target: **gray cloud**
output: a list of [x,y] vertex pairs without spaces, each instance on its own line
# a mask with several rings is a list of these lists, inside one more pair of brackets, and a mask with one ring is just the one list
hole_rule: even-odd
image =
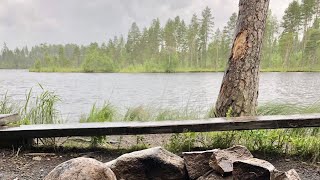
[[[237,11],[238,5],[238,1],[234,0],[140,0],[119,0],[117,1],[111,0],[23,0],[0,0],[0,39],[8,44],[11,49],[17,46],[29,45],[27,46],[43,43],[70,43],[87,44],[91,42],[102,42],[116,35],[126,34],[132,22],[137,22],[140,27],[148,26],[153,18],[160,18],[162,25],[169,18],[173,18],[178,15],[188,22],[194,12],[200,15],[201,11],[208,5],[212,10],[215,18],[215,27],[223,27],[232,13]],[[288,5],[291,0],[283,0],[279,1],[271,1],[270,8],[280,20],[284,10]]]

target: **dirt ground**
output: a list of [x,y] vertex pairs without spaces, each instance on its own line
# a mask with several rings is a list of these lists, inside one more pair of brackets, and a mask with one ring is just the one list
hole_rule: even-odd
[[[63,162],[73,158],[84,156],[94,158],[102,162],[107,162],[116,158],[125,152],[122,150],[112,149],[96,149],[84,148],[70,149],[72,148],[64,149],[42,149],[39,148],[28,150],[8,149],[0,149],[0,180],[32,180],[43,179],[54,167]],[[320,163],[311,164],[310,162],[299,160],[293,157],[278,157],[255,154],[256,157],[269,161],[278,169],[284,171],[291,169],[295,169],[303,180],[320,180]],[[145,139],[149,146],[153,147],[157,145],[163,145],[163,143],[153,143],[157,141],[158,135],[145,137]],[[121,140],[122,146],[131,144],[136,141],[136,137],[128,137]],[[119,143],[118,137],[108,139],[114,143]],[[167,139],[169,137],[162,137],[161,140]]]

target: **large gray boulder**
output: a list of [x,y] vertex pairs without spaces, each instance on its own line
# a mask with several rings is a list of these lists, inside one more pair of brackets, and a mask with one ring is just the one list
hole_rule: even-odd
[[205,174],[212,169],[209,165],[209,161],[214,151],[217,151],[215,150],[210,150],[206,151],[201,151],[187,152],[183,152],[182,154],[185,161],[187,171],[188,171],[189,178],[192,180],[196,179]]
[[257,179],[265,180],[269,180],[273,178],[274,176],[275,171],[275,167],[270,163],[261,159],[251,158],[252,159],[242,160],[238,160],[233,163],[233,176],[234,180],[259,180]]
[[253,158],[253,155],[251,153],[245,146],[238,145],[227,149],[223,149],[223,150],[218,149],[214,151],[209,162],[209,164],[215,171],[220,173],[220,174],[225,176],[230,175],[232,174],[233,168],[233,163],[238,160],[244,160],[248,159]]
[[111,168],[111,169],[119,180],[148,180],[152,179],[157,180],[183,180],[188,179],[187,173],[185,167],[184,160],[180,157],[176,155],[171,153],[160,147],[157,147],[125,154],[112,161],[106,163],[107,166]]
[[62,163],[53,169],[44,179],[45,180],[116,180],[116,176],[115,175],[110,168],[103,163],[91,158],[87,158],[82,157],[78,158],[72,159]]

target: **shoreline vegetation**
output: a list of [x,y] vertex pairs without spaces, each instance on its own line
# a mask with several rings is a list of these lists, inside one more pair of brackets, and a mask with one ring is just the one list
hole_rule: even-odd
[[[48,73],[52,72],[53,73],[104,73],[196,73],[217,72],[223,72],[226,70],[224,69],[208,69],[210,68],[204,69],[199,69],[183,68],[179,68],[172,72],[166,72],[166,71],[162,69],[146,70],[146,69],[142,67],[134,68],[128,68],[112,71],[114,72],[96,71],[92,71],[88,72],[80,68],[55,68],[52,67],[48,68],[43,68],[37,69],[31,68],[27,70],[30,72],[34,72],[39,73],[43,72]],[[320,69],[300,68],[294,68],[286,69],[279,68],[275,69],[261,69],[260,72],[320,72]]]
[[[124,72],[128,73],[147,72],[217,72],[224,71],[230,55],[238,15],[234,13],[230,14],[229,18],[224,27],[218,29],[215,25],[215,13],[207,6],[201,13],[193,15],[191,19],[186,21],[180,16],[173,17],[164,22],[157,18],[153,19],[148,26],[142,27],[133,21],[125,38],[121,33],[107,40],[103,39],[99,42],[93,42],[87,45],[71,44],[49,44],[45,43],[29,47],[24,47],[9,49],[5,42],[0,53],[0,68],[16,69],[21,68],[28,69],[33,72]],[[320,72],[320,3],[316,1],[293,1],[289,3],[281,20],[276,17],[270,10],[268,14],[261,52],[261,61],[260,66],[263,72]]]
[[[257,130],[239,131],[214,132],[200,133],[188,132],[170,135],[168,142],[165,144],[165,148],[171,151],[177,153],[194,149],[202,149],[225,148],[238,144],[246,146],[249,150],[258,152],[282,155],[292,155],[315,163],[320,161],[320,128],[300,128],[296,129]],[[206,113],[201,113],[194,109],[183,108],[179,110],[166,109],[162,109],[140,106],[129,108],[126,112],[122,113],[110,103],[106,103],[98,107],[94,104],[88,115],[83,115],[79,121],[80,123],[89,122],[105,122],[128,121],[150,121],[173,120],[182,120],[206,118],[210,118],[214,117],[214,107]],[[11,113],[19,113],[22,119],[18,124],[46,124],[63,123],[63,119],[60,113],[56,108],[56,103],[60,101],[60,97],[53,92],[46,91],[41,87],[43,90],[42,94],[34,95],[31,89],[26,95],[26,100],[21,104],[14,102],[6,95],[0,99],[0,114]],[[282,115],[293,114],[320,113],[320,104],[316,103],[309,106],[302,106],[283,104],[270,104],[259,105],[257,115]],[[51,147],[61,146],[66,147],[79,147],[79,143],[71,143],[59,144],[55,138],[41,138],[38,146]],[[90,137],[89,142],[91,147],[99,147],[108,148],[108,137],[104,136],[99,136],[95,137]],[[142,136],[136,136],[137,144],[130,148],[137,149],[149,148]]]

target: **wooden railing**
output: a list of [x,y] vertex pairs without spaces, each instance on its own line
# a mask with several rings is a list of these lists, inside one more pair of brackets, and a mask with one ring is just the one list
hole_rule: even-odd
[[[5,128],[0,126],[0,141],[3,139],[35,138],[56,137],[81,136],[119,135],[155,134],[171,133],[194,132],[226,131],[235,130],[271,129],[292,128],[315,127],[320,127],[320,114],[305,114],[301,115],[288,115],[284,116],[280,115],[272,116],[243,117],[233,118],[217,118],[193,120],[169,121],[139,122],[116,122],[94,123],[55,124],[31,125],[24,125],[17,127],[7,127]],[[14,118],[18,119],[18,115],[6,115],[8,119],[10,116],[10,123]],[[5,118],[0,116],[0,125]]]

